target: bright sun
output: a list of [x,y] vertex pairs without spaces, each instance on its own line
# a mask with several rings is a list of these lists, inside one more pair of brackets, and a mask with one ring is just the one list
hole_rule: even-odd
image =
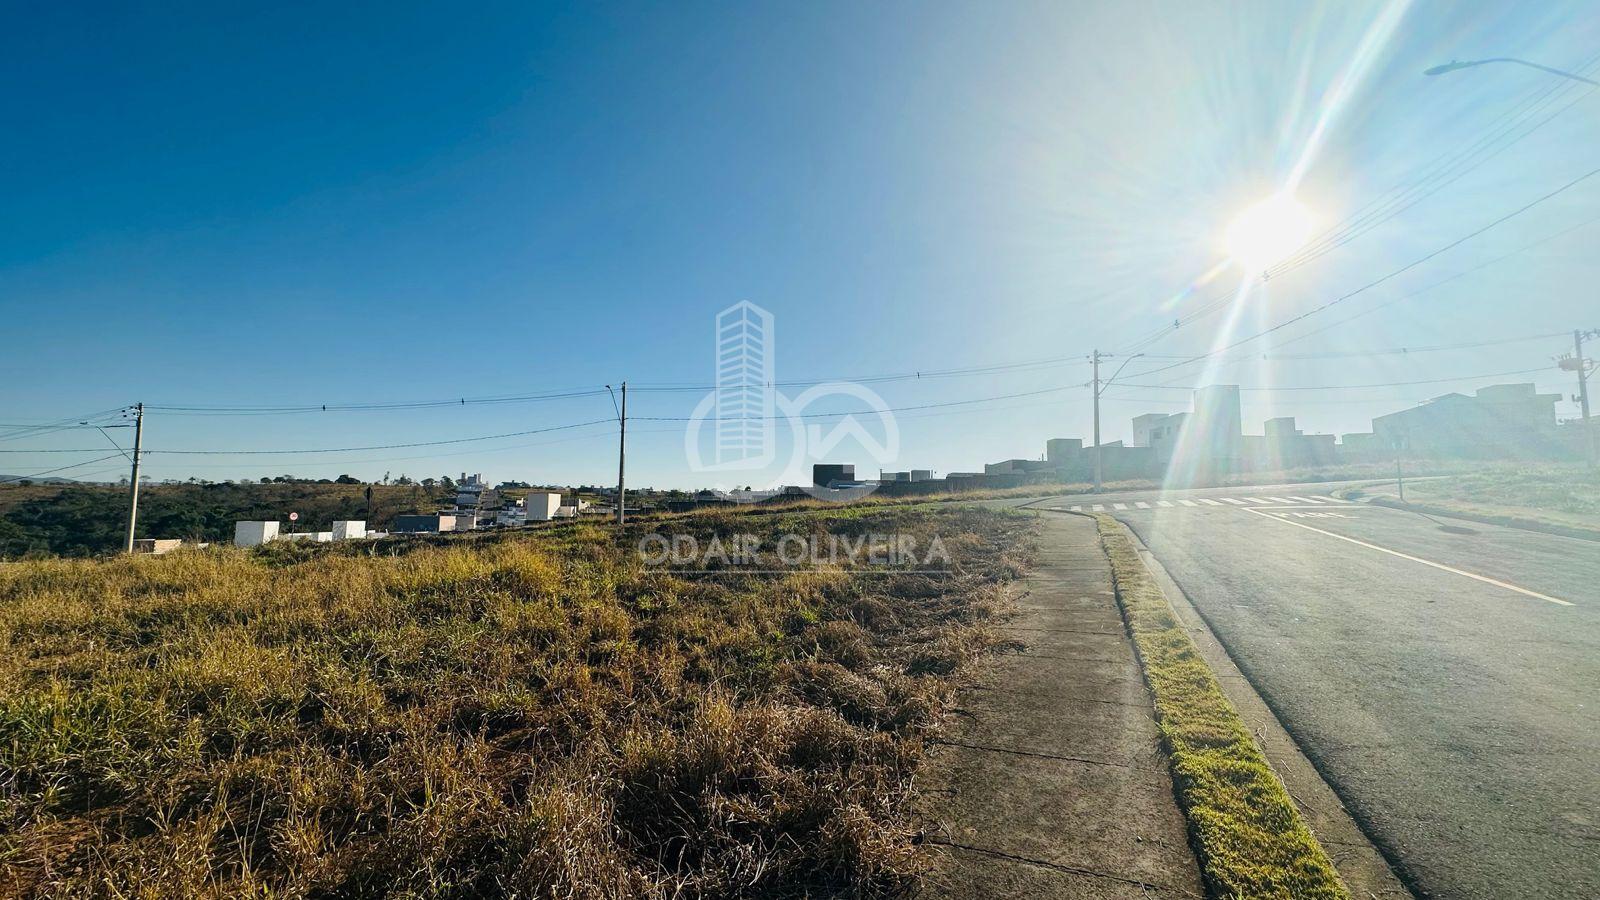
[[1256,203],[1241,214],[1226,231],[1226,243],[1230,255],[1250,272],[1260,273],[1286,258],[1302,247],[1309,240],[1314,224],[1310,212],[1289,194],[1276,194]]

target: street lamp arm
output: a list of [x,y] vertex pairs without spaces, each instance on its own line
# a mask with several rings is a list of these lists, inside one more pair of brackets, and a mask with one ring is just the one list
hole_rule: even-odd
[[1110,378],[1101,383],[1099,391],[1102,396],[1104,392],[1113,383],[1127,365],[1133,360],[1144,356],[1143,352],[1127,357],[1117,369]]
[[1461,69],[1493,63],[1511,63],[1540,70],[1552,74],[1591,85],[1600,86],[1600,82],[1569,72],[1518,58],[1502,57],[1470,61],[1455,61],[1426,69],[1423,74],[1430,76],[1438,75]]

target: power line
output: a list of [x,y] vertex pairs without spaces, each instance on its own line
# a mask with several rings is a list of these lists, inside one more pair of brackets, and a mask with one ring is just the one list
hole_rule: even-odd
[[[276,455],[355,452],[457,444],[492,440],[564,430],[611,422],[611,418],[491,435],[430,441],[334,448],[309,448],[269,450],[173,449],[143,450],[141,455],[157,454],[168,455]],[[3,449],[0,453],[71,453],[94,452],[94,450],[49,448],[33,450]]]
[[[1298,386],[1239,386],[1240,391],[1265,392],[1339,390],[1410,386],[1447,383],[1487,378],[1515,376],[1549,371],[1549,366],[1531,369],[1477,374],[1434,379],[1396,382],[1342,385]],[[1176,390],[1198,390],[1193,386],[1180,386],[1164,384],[1145,384],[1124,382],[1123,386],[1134,388]]]
[[27,480],[53,474],[59,472],[90,465],[108,460],[117,458],[119,454],[112,454],[101,458],[59,467],[24,476],[16,476],[0,478],[0,484]]
[[[1534,112],[1547,101],[1575,87],[1569,82],[1561,82],[1547,89],[1535,90],[1516,109],[1498,118],[1509,121],[1505,126],[1493,126],[1470,145],[1457,152],[1440,157],[1420,173],[1402,181],[1319,235],[1289,258],[1278,262],[1264,273],[1265,278],[1279,277],[1353,240],[1438,192],[1484,162],[1523,139],[1588,96],[1594,88],[1579,88],[1580,94],[1566,104],[1498,148],[1488,149],[1494,142],[1519,126],[1515,120],[1525,112]],[[1184,326],[1226,307],[1237,291],[1228,291],[1204,300],[1199,308],[1174,319],[1172,325],[1158,328],[1118,351],[1124,354],[1149,346]],[[1598,54],[1580,67],[1581,72],[1600,63]],[[1407,197],[1445,176],[1449,176],[1417,196]]]
[[1214,357],[1301,321],[1357,296],[1444,253],[1545,202],[1600,173],[1600,167],[1577,177],[1540,197],[1437,249],[1407,264],[1344,294],[1257,333],[1235,341],[1220,348],[1184,361],[1134,374],[1130,377],[1141,377],[1191,364],[1197,361]]
[[[1578,95],[1561,107],[1496,148],[1493,144],[1521,126],[1515,119],[1523,112],[1533,112],[1553,99],[1575,87],[1571,82],[1559,82],[1511,116],[1506,125],[1491,131],[1452,156],[1444,157],[1433,171],[1374,210],[1365,207],[1362,214],[1347,219],[1344,227],[1330,229],[1292,256],[1275,264],[1265,273],[1265,277],[1275,277],[1309,262],[1359,237],[1431,196],[1520,141],[1589,96],[1593,88],[1579,88]],[[1600,57],[1595,57],[1581,68],[1591,68]],[[1387,192],[1393,195],[1398,187]]]
[[537,394],[505,395],[482,397],[464,397],[446,400],[429,400],[274,406],[237,406],[169,405],[148,404],[145,409],[173,413],[202,415],[225,414],[257,414],[262,415],[354,411],[383,411],[549,401],[601,395],[607,392],[604,387]]
[[[785,421],[791,418],[805,419],[878,414],[893,412],[911,411],[965,405],[1036,396],[1088,387],[1082,383],[1047,388],[1039,390],[963,400],[879,409],[872,409],[833,413],[808,413],[791,416],[731,417],[727,420],[744,421]],[[635,416],[631,418],[643,421],[722,421],[718,417],[691,417]]]

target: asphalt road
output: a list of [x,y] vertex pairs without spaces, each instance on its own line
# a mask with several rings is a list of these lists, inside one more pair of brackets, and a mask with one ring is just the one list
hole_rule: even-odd
[[1421,896],[1461,898],[1600,898],[1600,544],[1333,500],[1331,484],[1061,497],[1034,505],[1088,511],[1097,503],[1133,528],[1175,579],[1252,683],[1404,878]]

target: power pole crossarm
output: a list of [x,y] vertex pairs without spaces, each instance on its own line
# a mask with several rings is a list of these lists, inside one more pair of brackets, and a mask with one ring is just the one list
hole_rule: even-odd
[[132,554],[134,546],[139,491],[140,463],[142,444],[143,406],[142,402],[134,406],[135,426],[135,437],[131,460],[132,464],[130,492],[130,501],[125,544],[125,552]]

